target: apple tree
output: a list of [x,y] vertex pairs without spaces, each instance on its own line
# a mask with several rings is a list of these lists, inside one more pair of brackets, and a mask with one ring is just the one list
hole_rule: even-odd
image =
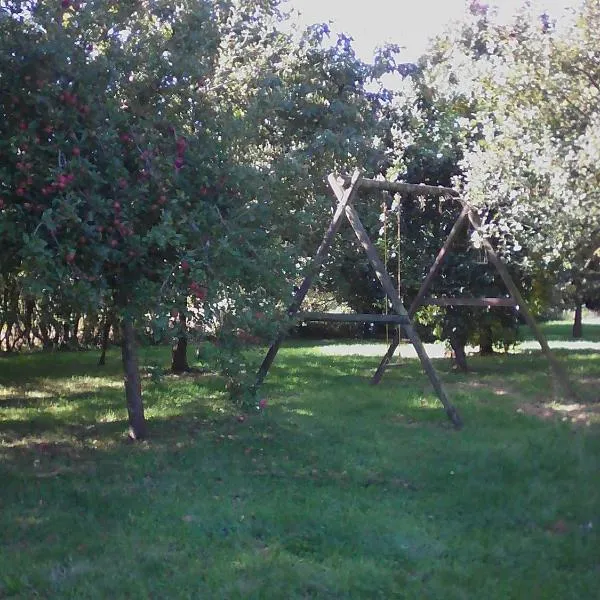
[[147,435],[135,347],[135,327],[150,315],[157,321],[174,311],[187,311],[189,297],[201,319],[209,319],[225,301],[230,320],[247,319],[249,307],[266,307],[285,260],[268,228],[269,200],[257,170],[233,157],[224,143],[227,120],[217,112],[204,88],[217,63],[221,38],[213,17],[214,3],[191,0],[174,5],[168,2],[36,2],[5,2],[0,9],[0,222],[3,256],[2,270],[19,277],[28,293],[40,297],[50,293],[76,301],[82,309],[103,303],[113,306],[121,324],[125,388],[131,436],[136,439]]

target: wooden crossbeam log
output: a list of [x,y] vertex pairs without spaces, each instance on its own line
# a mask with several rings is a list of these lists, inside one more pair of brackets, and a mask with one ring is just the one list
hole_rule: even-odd
[[297,314],[298,320],[307,321],[345,322],[366,322],[388,324],[410,324],[409,316],[394,314],[385,315],[381,314],[360,314],[338,313],[310,312],[301,312]]
[[511,298],[495,298],[497,297],[479,298],[461,297],[459,298],[440,297],[436,298],[426,298],[422,301],[422,305],[451,306],[463,306],[486,307],[515,307],[519,305]]
[[[402,193],[406,193],[434,197],[441,197],[439,196],[458,198],[459,195],[457,191],[451,188],[421,184],[412,184],[400,182],[391,182],[383,180],[377,180],[365,178],[360,178],[359,183],[360,189],[385,191]],[[350,182],[350,178],[346,177],[340,177],[341,181],[346,185]]]

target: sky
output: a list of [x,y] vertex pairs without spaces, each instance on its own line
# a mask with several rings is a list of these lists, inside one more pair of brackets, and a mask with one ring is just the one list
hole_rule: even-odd
[[[468,0],[288,0],[287,7],[295,9],[301,13],[298,22],[303,25],[332,21],[332,30],[337,32],[342,31],[353,36],[355,50],[361,59],[368,61],[372,58],[374,48],[387,42],[397,43],[405,47],[400,59],[407,62],[415,61],[426,49],[429,39],[442,31],[448,23],[461,17],[468,5]],[[564,9],[578,4],[580,0],[532,0],[532,4],[541,15],[545,10],[554,18],[559,17]],[[494,5],[498,8],[498,17],[503,20],[509,19],[524,0],[497,0],[484,3]]]

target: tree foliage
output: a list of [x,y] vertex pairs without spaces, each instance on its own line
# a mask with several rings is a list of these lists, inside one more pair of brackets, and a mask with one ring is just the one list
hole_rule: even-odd
[[[281,31],[278,2],[259,2],[254,0],[116,3],[63,1],[54,3],[2,2],[0,26],[0,228],[2,249],[3,318],[7,348],[13,325],[25,323],[26,306],[58,308],[31,313],[56,315],[65,312],[65,325],[77,327],[79,314],[97,314],[99,305],[123,324],[124,361],[135,360],[132,323],[160,339],[169,331],[183,344],[195,330],[211,338],[204,354],[228,378],[231,389],[239,391],[250,372],[241,351],[248,340],[272,335],[290,290],[307,260],[308,241],[329,214],[330,198],[324,192],[323,176],[331,169],[345,170],[376,155],[379,96],[366,91],[371,70],[354,56],[349,40],[343,37],[331,46],[323,43],[327,27],[315,26],[298,37]],[[138,423],[132,423],[134,437],[145,435],[137,366],[125,365],[128,406],[137,405]]]
[[597,3],[585,1],[571,19],[564,19],[557,24],[547,15],[535,15],[526,7],[511,25],[489,29],[496,56],[476,82],[477,109],[470,123],[480,134],[470,145],[463,164],[466,197],[489,213],[489,227],[503,243],[508,254],[526,249],[523,259],[525,266],[559,282],[566,299],[577,304],[597,296],[598,254],[600,247],[600,204],[598,194],[600,143],[598,33],[600,10]]

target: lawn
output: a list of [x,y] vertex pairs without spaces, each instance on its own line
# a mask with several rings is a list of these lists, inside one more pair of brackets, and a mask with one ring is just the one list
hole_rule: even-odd
[[[600,595],[600,426],[599,422],[600,356],[595,350],[556,350],[582,393],[580,403],[561,398],[544,359],[537,351],[472,359],[473,373],[457,375],[442,358],[434,362],[466,424],[460,432],[451,428],[416,360],[408,359],[390,368],[379,387],[367,384],[378,357],[323,353],[324,344],[287,344],[279,354],[263,389],[268,405],[264,411],[243,415],[229,404],[214,376],[145,377],[144,391],[151,438],[133,445],[124,439],[125,414],[118,352],[111,351],[105,368],[96,367],[97,353],[37,354],[0,359],[0,598],[281,599],[319,598],[496,599],[597,599]],[[149,375],[168,362],[168,348],[144,348],[140,355]],[[568,326],[547,325],[554,340],[568,335]],[[585,328],[587,340],[600,340],[600,324]]]

